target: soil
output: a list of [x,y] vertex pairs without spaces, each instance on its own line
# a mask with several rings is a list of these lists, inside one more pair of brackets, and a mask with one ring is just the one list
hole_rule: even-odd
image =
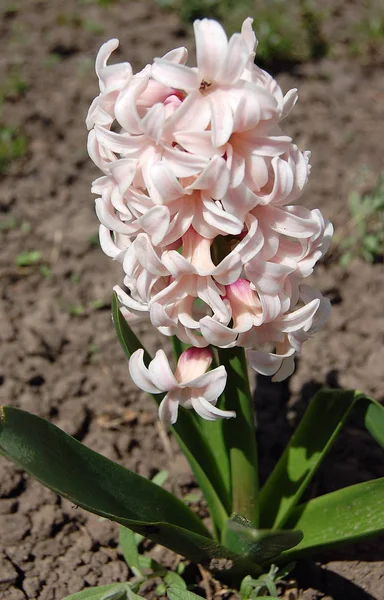
[[[191,34],[174,13],[164,12],[149,0],[102,2],[94,1],[26,0],[12,3],[2,0],[0,10],[2,100],[0,124],[27,138],[27,151],[0,176],[0,196],[2,251],[1,259],[0,368],[0,402],[26,409],[48,419],[90,447],[149,478],[162,469],[169,470],[169,484],[178,495],[195,487],[186,461],[159,425],[153,403],[130,383],[127,366],[110,321],[111,286],[121,281],[120,268],[103,255],[95,242],[98,228],[89,183],[98,175],[86,153],[85,113],[98,88],[92,65],[101,42],[119,36],[123,49],[116,56],[131,61],[135,70],[177,45],[193,46]],[[312,149],[313,175],[302,203],[312,208],[317,207],[336,224],[336,236],[343,237],[350,217],[347,202],[351,189],[368,190],[383,169],[383,104],[384,100],[383,53],[353,56],[349,48],[351,24],[358,21],[364,2],[341,2],[323,3],[330,9],[324,27],[333,47],[332,55],[276,73],[283,90],[298,86],[301,99],[284,127],[302,148]],[[356,258],[347,268],[340,266],[337,246],[313,278],[315,286],[332,299],[333,311],[328,327],[308,343],[296,371],[288,383],[272,385],[268,379],[258,378],[255,391],[262,478],[267,477],[312,394],[322,386],[358,388],[379,400],[384,400],[383,346],[384,330],[384,272],[380,261],[370,265]],[[3,458],[0,463],[0,600],[58,600],[85,587],[123,581],[130,575],[117,546],[117,525],[87,514],[41,486]],[[308,600],[382,600],[384,596],[384,540],[380,537],[301,564],[294,574],[298,583],[286,597]],[[384,476],[383,452],[356,422],[347,427],[316,478],[312,493],[320,494],[359,481]],[[16,261],[22,251],[40,251],[40,261],[29,266],[17,266]],[[164,342],[144,327],[140,332],[153,352]],[[369,168],[362,184],[361,168]],[[177,559],[167,555],[168,565]]]

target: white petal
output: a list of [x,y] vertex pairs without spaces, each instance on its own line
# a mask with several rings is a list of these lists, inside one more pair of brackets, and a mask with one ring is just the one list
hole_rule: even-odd
[[100,225],[99,230],[99,239],[101,248],[106,255],[112,258],[117,260],[121,260],[121,259],[130,243],[131,243],[128,237],[126,239],[127,248],[120,248],[113,240],[111,236],[111,231],[103,225]]
[[212,126],[212,142],[215,147],[220,147],[227,143],[233,131],[234,122],[232,109],[230,105],[229,100],[225,92],[219,89],[217,89],[208,95],[211,110]]
[[176,142],[184,148],[188,152],[210,158],[215,154],[219,152],[212,144],[212,138],[211,133],[208,129],[203,131],[176,131],[173,136]]
[[146,233],[150,236],[152,242],[155,246],[159,245],[167,232],[170,221],[170,214],[168,208],[164,206],[155,206],[137,220],[137,224],[141,226]]
[[233,411],[225,411],[217,408],[211,404],[202,397],[192,398],[191,402],[194,409],[200,416],[206,420],[213,421],[217,420],[221,418],[229,418],[236,417],[236,413]]
[[256,258],[248,262],[246,266],[246,273],[249,280],[253,283],[257,290],[263,293],[272,295],[277,294],[283,289],[286,277],[296,269],[293,267],[259,260]]
[[132,134],[138,134],[142,133],[141,120],[136,107],[139,96],[144,92],[147,87],[149,79],[148,77],[135,77],[127,88],[121,91],[116,101],[115,110],[116,119],[126,131]]
[[284,359],[280,368],[276,374],[272,377],[272,381],[275,382],[280,382],[288,378],[288,377],[292,375],[295,369],[295,365],[294,356],[289,357]]
[[249,53],[246,42],[241,34],[236,33],[231,36],[228,44],[227,55],[225,60],[222,64],[216,78],[221,84],[230,85],[237,81],[241,76],[249,57]]
[[100,222],[107,228],[118,233],[129,235],[136,232],[138,228],[135,224],[130,225],[123,222],[115,216],[113,208],[109,201],[105,201],[101,198],[97,198],[95,202],[95,210]]
[[191,382],[191,387],[198,389],[204,389],[204,391],[200,394],[205,396],[203,397],[210,402],[215,402],[223,392],[225,388],[227,380],[227,374],[224,366],[222,365],[208,372]]
[[144,356],[144,349],[137,349],[131,356],[129,360],[129,371],[132,379],[137,386],[141,389],[149,393],[154,394],[160,393],[163,389],[156,386],[153,382],[149,370],[145,366],[143,358]]
[[120,193],[124,194],[132,183],[133,180],[136,173],[137,164],[137,160],[133,159],[121,159],[114,162],[110,164],[110,171],[117,183]]
[[162,59],[156,57],[152,66],[152,77],[159,82],[172,88],[186,91],[190,91],[199,88],[200,82],[198,72],[189,67]]
[[165,54],[161,59],[166,60],[174,63],[185,64],[188,58],[188,52],[187,48],[183,47],[179,47],[179,48],[174,49]]
[[167,162],[163,161],[159,161],[152,166],[151,173],[151,177],[154,184],[164,203],[167,204],[180,197],[185,193],[183,188]]
[[144,132],[149,138],[153,140],[158,144],[162,135],[165,118],[165,108],[162,103],[158,103],[151,107],[142,120],[141,124]]
[[174,376],[171,369],[167,358],[163,350],[158,350],[154,358],[151,362],[148,369],[152,382],[160,389],[164,391],[169,391],[173,390],[178,389],[179,385]]
[[196,52],[200,81],[204,80],[210,83],[214,81],[217,73],[221,70],[223,64],[227,56],[228,40],[225,32],[223,28],[217,21],[210,19],[194,20],[194,30],[196,42]]
[[177,421],[178,413],[179,402],[172,398],[171,394],[167,394],[161,402],[159,406],[158,412],[160,421],[165,424],[168,425],[168,424],[173,425]]
[[229,172],[224,159],[218,156],[214,156],[209,162],[207,166],[189,187],[188,189],[204,190],[208,190],[210,196],[214,199],[221,199],[225,194],[228,188],[229,182]]
[[204,219],[208,225],[211,225],[217,229],[217,231],[223,234],[228,234],[237,235],[241,233],[243,228],[243,222],[235,216],[225,211],[213,201],[203,196],[202,198],[203,202],[203,215]]
[[168,147],[164,149],[164,158],[169,164],[173,172],[176,177],[189,177],[195,175],[205,168],[208,162],[207,157],[193,155],[174,148]]
[[280,327],[283,332],[289,333],[297,330],[309,325],[320,305],[320,300],[316,298],[304,306],[299,309],[280,318],[279,321]]

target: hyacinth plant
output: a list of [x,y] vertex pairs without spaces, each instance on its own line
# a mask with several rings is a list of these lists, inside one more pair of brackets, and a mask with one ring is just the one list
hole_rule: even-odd
[[[331,303],[305,281],[329,246],[333,228],[317,209],[311,210],[296,203],[308,180],[310,152],[301,152],[280,126],[297,101],[297,90],[291,90],[284,96],[275,79],[255,65],[256,40],[249,17],[229,40],[219,22],[206,19],[194,22],[198,67],[187,67],[187,49],[178,47],[134,75],[130,63],[106,64],[119,42],[112,39],[101,47],[95,64],[101,90],[88,111],[89,154],[103,175],[93,183],[103,252],[120,263],[124,274],[122,285],[114,288],[113,319],[119,340],[129,360],[129,371],[134,384],[154,397],[161,422],[172,430],[204,495],[211,518],[208,526],[184,503],[155,484],[92,451],[47,422],[23,411],[5,406],[1,415],[0,450],[39,480],[79,506],[118,523],[212,569],[215,576],[234,585],[247,576],[256,577],[269,569],[342,542],[368,537],[384,529],[383,493],[384,479],[358,484],[302,503],[303,493],[350,413],[355,411],[378,442],[384,446],[384,415],[382,406],[356,391],[323,390],[314,397],[291,440],[263,488],[259,489],[256,435],[247,367],[278,382],[292,374],[303,344],[326,323]],[[131,328],[143,318],[173,342],[174,362],[161,350],[151,357]]]

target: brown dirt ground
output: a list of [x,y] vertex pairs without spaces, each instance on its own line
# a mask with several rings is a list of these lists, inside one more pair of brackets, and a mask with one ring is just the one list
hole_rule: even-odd
[[[110,322],[111,287],[120,280],[120,270],[94,244],[97,227],[89,185],[97,174],[86,154],[85,113],[98,88],[92,66],[100,43],[112,37],[120,37],[123,56],[137,68],[176,45],[192,45],[191,38],[175,15],[161,12],[150,0],[116,1],[106,8],[95,2],[26,0],[12,3],[2,0],[0,8],[1,74],[3,81],[20,78],[27,84],[7,92],[0,116],[0,124],[14,127],[29,139],[28,151],[0,177],[0,208],[3,220],[14,219],[14,226],[2,231],[0,339],[0,400],[47,418],[94,449],[148,477],[165,467],[170,473],[170,485],[179,494],[194,486],[185,460],[159,428],[152,402],[131,386],[125,361]],[[298,86],[301,98],[286,127],[301,147],[313,150],[313,175],[303,203],[320,208],[342,234],[349,216],[346,201],[349,192],[360,185],[359,172],[364,165],[372,170],[368,188],[383,169],[383,105],[384,99],[383,56],[350,57],[348,26],[358,19],[363,2],[340,2],[323,4],[332,7],[324,27],[334,43],[333,57],[299,66],[277,76],[284,90]],[[125,580],[129,572],[117,547],[117,526],[82,512],[46,489],[4,459],[0,459],[0,600],[58,600],[85,587]],[[383,401],[384,276],[382,264],[369,265],[357,260],[346,269],[339,267],[335,252],[317,271],[314,282],[333,302],[334,310],[328,327],[309,343],[290,383],[272,386],[262,377],[255,384],[262,478],[270,471],[312,393],[321,386],[356,387]],[[380,600],[384,599],[383,539],[364,543],[300,566],[295,574],[299,585],[290,598]],[[354,423],[348,427],[316,478],[312,492],[319,494],[352,483],[384,475],[383,452]],[[39,265],[21,268],[15,265],[16,257],[25,250],[38,250],[52,274],[43,276]],[[142,330],[152,351],[162,343],[152,333]]]

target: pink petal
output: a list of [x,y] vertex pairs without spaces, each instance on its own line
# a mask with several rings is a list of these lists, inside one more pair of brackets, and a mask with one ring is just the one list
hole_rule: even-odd
[[148,308],[147,304],[135,300],[130,296],[119,286],[114,286],[113,289],[116,293],[120,302],[131,309],[142,312],[147,312]]
[[[271,206],[258,207],[257,211],[262,211],[259,216],[259,212],[255,213],[260,222],[264,222],[273,230],[284,235],[300,238],[310,237],[319,231],[319,225],[311,218],[310,211],[302,207],[286,207],[282,209]],[[294,209],[297,214],[294,214]]]
[[143,118],[141,122],[142,130],[149,138],[153,140],[158,144],[160,141],[162,135],[164,122],[165,118],[165,109],[164,104],[158,103],[151,107]]
[[202,95],[199,91],[193,91],[186,97],[170,118],[166,121],[165,131],[169,133],[181,132],[182,133],[192,131],[203,132],[209,124],[211,117],[211,112],[209,102],[207,97]]
[[163,389],[156,386],[153,382],[151,375],[149,371],[145,366],[143,358],[144,356],[144,349],[137,349],[131,356],[129,360],[129,371],[132,379],[135,384],[141,389],[148,393],[155,394],[160,393]]
[[168,208],[164,206],[155,206],[137,220],[137,224],[150,236],[152,242],[155,246],[160,244],[168,229],[170,221],[170,214]]
[[228,40],[225,31],[217,21],[209,19],[195,20],[193,24],[196,42],[196,54],[200,80],[199,83],[203,80],[210,83],[214,81],[217,73],[222,69],[222,66],[227,57]]
[[281,356],[275,354],[258,351],[248,351],[247,356],[250,366],[261,375],[269,376],[273,375],[277,372],[281,365],[283,360]]
[[243,219],[245,215],[259,204],[259,197],[251,191],[243,182],[238,187],[229,189],[222,200],[223,205],[226,211],[231,214]]
[[281,119],[283,119],[290,113],[297,101],[298,97],[298,93],[296,88],[293,88],[286,93],[283,100],[283,113],[282,111]]
[[191,382],[202,375],[204,375],[211,365],[213,359],[211,350],[207,348],[189,348],[180,355],[175,373],[176,380],[181,384],[187,384]]
[[[111,236],[111,231],[103,225],[99,225],[99,239],[101,248],[106,255],[112,258],[117,260],[121,260],[122,256],[125,254],[126,248],[123,249],[116,245]],[[126,238],[127,242],[127,248],[130,244],[129,238]]]
[[126,134],[121,134],[106,130],[98,126],[95,126],[96,137],[99,143],[114,152],[127,154],[128,153],[137,153],[141,151],[143,147],[148,143],[144,135],[133,136]]
[[311,324],[313,318],[320,305],[320,300],[316,298],[301,308],[280,318],[279,321],[279,326],[282,332],[288,333],[296,331]]
[[262,261],[256,258],[247,263],[245,270],[248,278],[254,285],[258,291],[271,295],[278,294],[283,289],[286,277],[296,268],[285,265]]
[[221,65],[221,68],[217,74],[216,80],[221,84],[230,85],[237,81],[241,76],[249,57],[249,53],[246,42],[241,34],[235,33],[231,37],[228,44],[227,55]]
[[178,131],[173,134],[174,140],[188,152],[210,158],[219,151],[212,145],[212,138],[210,130],[204,131]]
[[208,402],[215,402],[220,395],[221,395],[225,388],[227,380],[227,374],[224,366],[222,365],[204,374],[190,382],[193,389],[205,390],[201,393]]
[[141,265],[151,273],[160,276],[165,276],[169,275],[168,271],[156,253],[146,234],[139,234],[133,243],[133,245],[137,259]]
[[282,364],[280,368],[277,372],[272,378],[272,382],[280,382],[286,379],[293,374],[295,369],[295,365],[294,356],[292,356],[287,358],[283,359]]
[[264,243],[264,237],[257,220],[253,215],[249,214],[246,219],[246,223],[248,227],[248,232],[241,242],[236,246],[235,251],[239,254],[244,265],[256,255],[257,255],[262,248]]
[[203,336],[208,343],[218,347],[231,347],[235,345],[238,333],[225,325],[216,321],[210,317],[207,316],[200,320],[200,329]]
[[263,293],[259,293],[259,297],[262,309],[262,318],[261,316],[262,323],[267,323],[275,321],[281,314],[283,312],[280,298],[278,294],[272,295]]
[[188,52],[187,48],[183,47],[179,47],[170,51],[163,56],[162,59],[174,63],[183,64],[187,61],[188,57]]
[[163,59],[155,58],[152,67],[152,77],[161,83],[172,88],[187,91],[191,91],[199,88],[200,80],[198,72],[192,68]]
[[232,109],[230,105],[229,100],[225,92],[219,89],[217,89],[208,95],[208,99],[211,110],[212,142],[215,147],[220,147],[227,143],[233,131],[234,121]]
[[189,177],[195,175],[204,169],[208,162],[207,158],[190,154],[174,148],[167,147],[164,150],[163,158],[169,163],[171,169],[176,177]]
[[179,402],[172,397],[171,394],[167,394],[161,402],[159,406],[158,413],[160,421],[166,425],[172,425],[177,422]]
[[119,45],[119,39],[114,38],[102,44],[99,50],[96,59],[96,68],[95,66],[96,74],[99,76],[100,71],[106,66],[109,58],[113,51],[117,49]]
[[252,141],[254,145],[255,151],[257,155],[274,157],[282,154],[288,151],[290,144],[292,140],[290,137],[281,135],[282,136],[254,137]]
[[137,164],[137,160],[133,159],[120,159],[110,164],[110,171],[117,183],[120,193],[124,194],[132,183],[133,180],[136,173]]
[[190,201],[190,197],[186,196],[188,197],[184,197],[187,201],[183,205],[176,213],[175,217],[173,217],[169,227],[166,235],[163,239],[162,243],[165,247],[175,242],[183,236],[191,225],[194,215],[194,203]]
[[153,183],[155,186],[164,203],[168,204],[174,200],[185,194],[183,187],[180,184],[177,178],[174,174],[168,163],[164,161],[159,161],[153,165],[151,172],[151,176]]
[[192,398],[191,402],[194,409],[200,416],[206,420],[213,421],[217,420],[221,418],[229,418],[236,417],[236,413],[233,411],[225,411],[217,408],[208,402],[202,397]]
[[229,172],[225,160],[218,156],[213,156],[206,167],[190,186],[187,189],[208,190],[210,196],[214,199],[221,199],[225,194],[228,188],[229,182]]
[[242,261],[236,247],[236,250],[233,251],[222,260],[212,272],[212,275],[217,282],[223,285],[228,285],[235,282],[240,276],[242,271]]
[[252,28],[253,20],[252,18],[248,17],[243,22],[241,30],[241,34],[243,38],[246,43],[249,54],[255,52],[257,44],[258,43],[256,37]]
[[118,233],[129,235],[137,231],[138,228],[136,224],[129,225],[123,222],[115,216],[113,208],[110,203],[105,201],[101,198],[97,198],[95,202],[95,210],[100,222],[107,228]]
[[229,234],[236,235],[240,234],[243,228],[243,222],[233,215],[225,211],[219,206],[211,200],[203,196],[202,195],[203,207],[203,215],[204,219],[208,225],[212,225],[219,232],[223,234]]
[[185,257],[181,255],[176,251],[167,251],[162,254],[162,262],[172,276],[176,279],[188,273],[196,273],[196,269]]
[[115,115],[117,120],[126,131],[132,134],[139,134],[143,132],[141,125],[141,120],[136,108],[138,99],[144,92],[148,85],[149,77],[139,77],[135,76],[131,83],[126,89],[121,91],[116,101],[115,108]]
[[148,369],[152,382],[160,389],[164,391],[171,391],[179,388],[178,383],[175,378],[170,367],[168,360],[163,350],[158,350],[154,358],[151,362]]

